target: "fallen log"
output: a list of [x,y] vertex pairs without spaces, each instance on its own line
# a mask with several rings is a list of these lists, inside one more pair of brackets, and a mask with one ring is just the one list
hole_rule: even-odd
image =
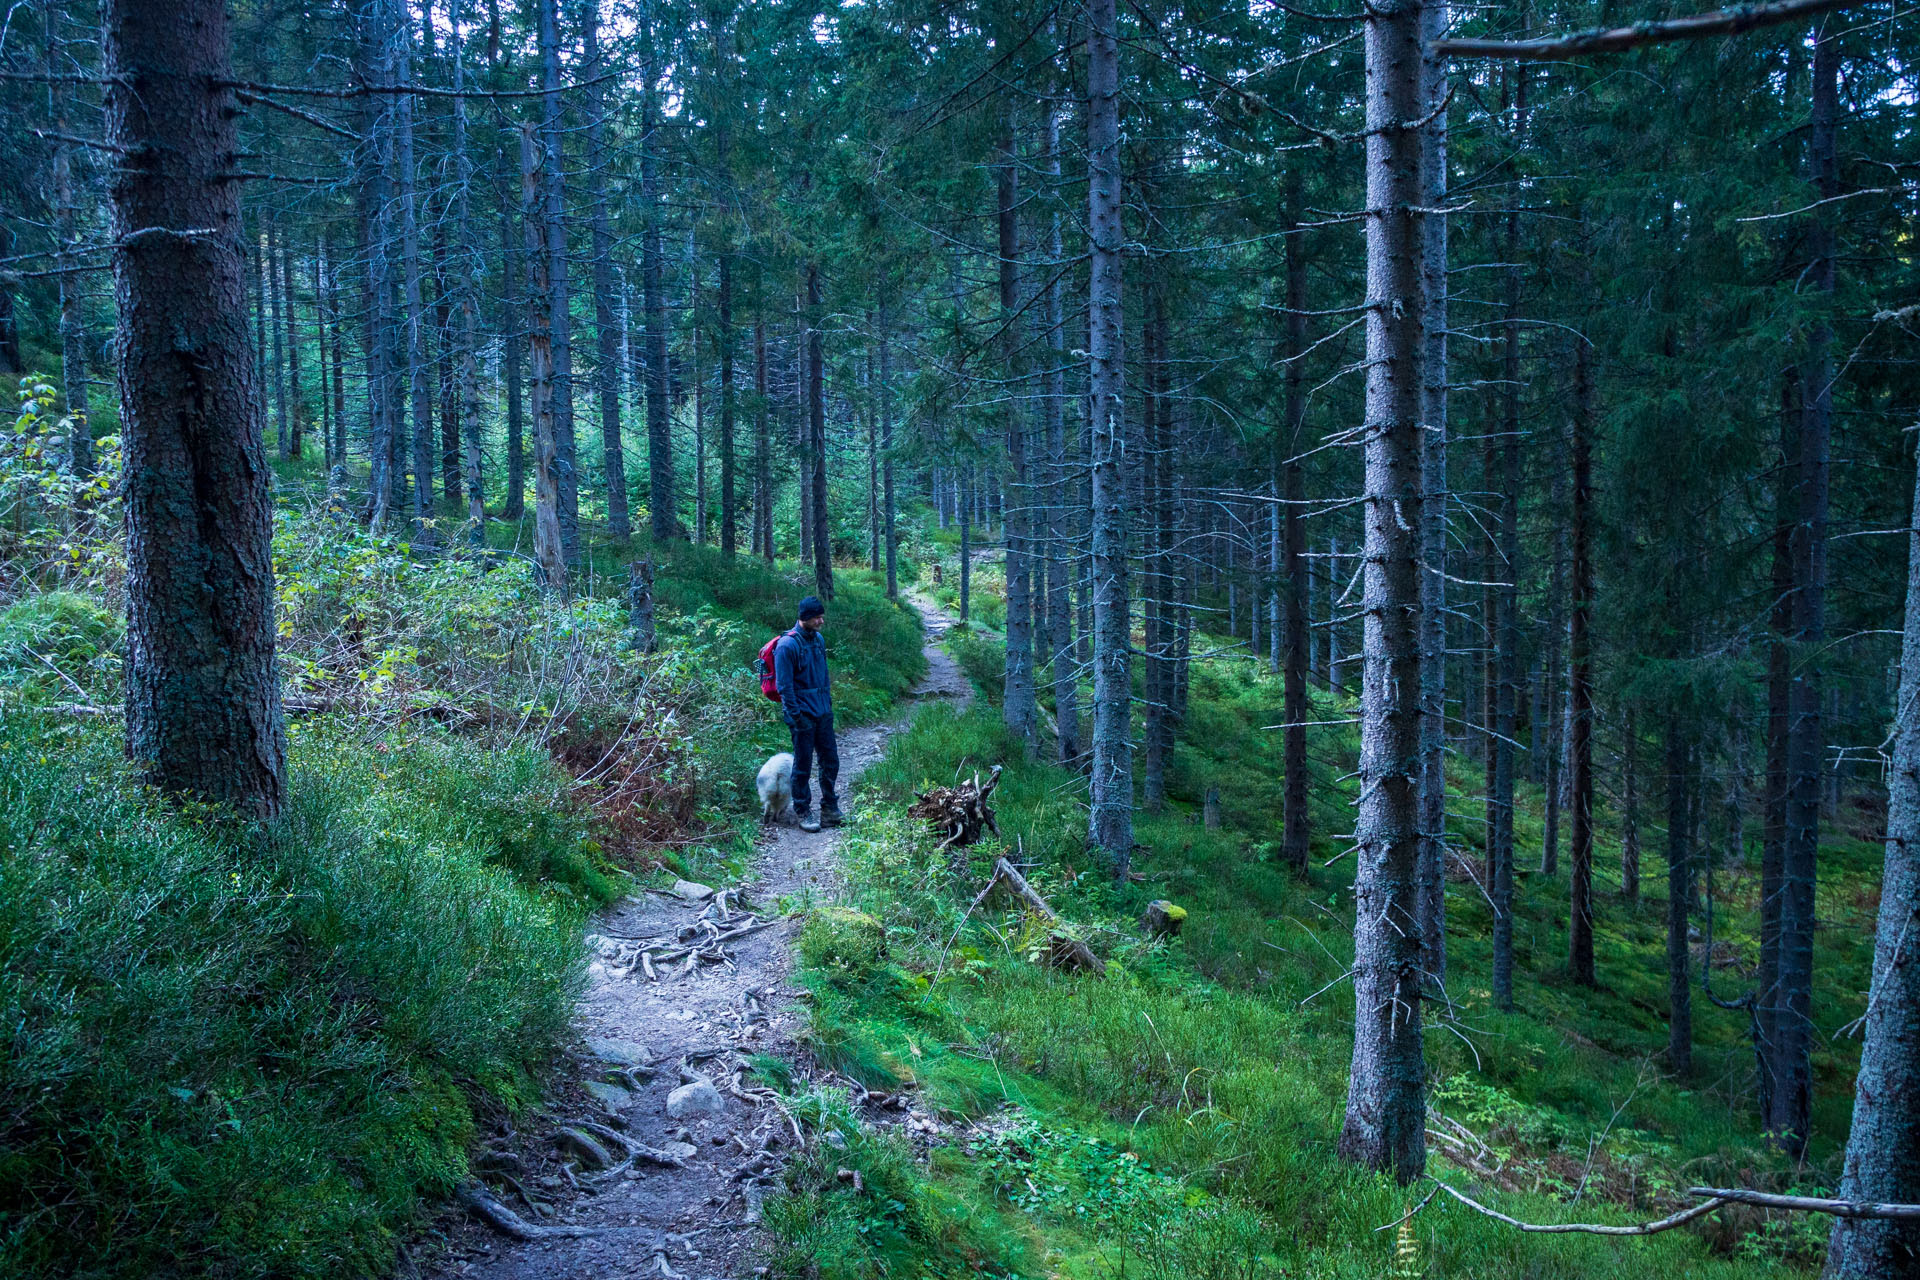
[[575,1238],[600,1234],[596,1229],[576,1226],[546,1226],[529,1223],[478,1184],[465,1182],[456,1189],[456,1200],[497,1230],[517,1240],[530,1242],[563,1238]]

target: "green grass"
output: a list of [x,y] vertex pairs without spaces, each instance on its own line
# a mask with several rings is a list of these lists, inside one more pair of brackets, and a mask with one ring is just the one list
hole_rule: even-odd
[[437,733],[364,743],[296,730],[289,814],[265,830],[237,829],[207,812],[167,810],[132,782],[109,733],[26,711],[0,715],[0,1067],[0,1273],[12,1276],[335,1276],[384,1274],[423,1206],[461,1177],[477,1114],[533,1102],[549,1054],[566,1032],[582,967],[578,936],[584,908],[611,891],[607,868],[597,865],[585,812],[568,802],[566,778],[537,750],[490,752]]
[[[1351,1042],[1351,866],[1338,833],[1350,829],[1355,737],[1350,727],[1317,729],[1312,740],[1313,878],[1299,883],[1276,864],[1282,780],[1277,765],[1280,686],[1246,660],[1196,663],[1186,732],[1168,767],[1169,812],[1136,816],[1142,882],[1117,891],[1084,846],[1084,782],[1054,766],[1018,762],[991,707],[926,709],[863,780],[869,804],[845,843],[847,911],[811,923],[801,952],[817,1056],[874,1088],[911,1080],[926,1101],[956,1118],[987,1119],[1021,1137],[986,1148],[936,1153],[916,1193],[964,1203],[992,1247],[926,1236],[910,1264],[854,1235],[812,1240],[820,1275],[883,1276],[910,1265],[943,1275],[971,1264],[1025,1276],[1395,1275],[1394,1232],[1376,1232],[1423,1196],[1349,1167],[1336,1156]],[[1633,1222],[1667,1213],[1695,1183],[1831,1187],[1846,1123],[1852,1046],[1828,1043],[1817,1057],[1817,1131],[1809,1167],[1791,1171],[1763,1143],[1740,1087],[1751,1064],[1743,1021],[1696,998],[1696,1075],[1685,1082],[1665,1075],[1664,903],[1652,896],[1632,910],[1618,902],[1614,815],[1603,812],[1597,933],[1602,989],[1588,992],[1565,982],[1564,882],[1523,874],[1516,897],[1517,1011],[1490,1008],[1486,906],[1470,882],[1449,887],[1452,1018],[1426,1035],[1435,1108],[1475,1131],[1511,1169],[1518,1193],[1487,1187],[1434,1148],[1430,1169],[1523,1219]],[[1827,1224],[1723,1212],[1700,1227],[1641,1240],[1524,1236],[1441,1199],[1411,1225],[1421,1274],[1476,1277],[1756,1277],[1816,1267]],[[1876,850],[1843,833],[1823,851],[1820,915],[1842,925],[1819,936],[1819,1026],[1828,1034],[1859,1012]],[[1035,964],[1046,930],[999,901],[961,918],[994,857],[1018,838],[1035,885],[1110,965],[1106,977],[1066,976]],[[952,860],[901,814],[913,790],[1001,761],[1007,766],[996,800],[1005,837]],[[1752,873],[1720,870],[1717,939],[1752,952]],[[1190,911],[1181,939],[1150,944],[1134,922],[1152,897],[1168,897]],[[976,679],[998,680],[997,647],[977,633],[955,632],[954,652]],[[1540,836],[1537,789],[1522,788],[1521,863],[1537,864]],[[1198,798],[1218,785],[1227,821],[1213,832],[1198,824]],[[800,1202],[814,1205],[835,1190],[803,1167],[793,1182]],[[1462,799],[1453,836],[1472,853],[1480,832]],[[1647,850],[1643,883],[1664,890],[1664,865]],[[1314,719],[1339,720],[1352,710],[1318,695]],[[1472,765],[1462,762],[1455,794],[1473,795]],[[1152,1175],[1115,1178],[1123,1159]]]

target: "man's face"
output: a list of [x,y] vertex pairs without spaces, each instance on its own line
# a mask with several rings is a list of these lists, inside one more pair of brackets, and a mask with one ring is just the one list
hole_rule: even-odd
[[801,626],[809,631],[817,633],[824,628],[825,616],[822,614],[801,620]]

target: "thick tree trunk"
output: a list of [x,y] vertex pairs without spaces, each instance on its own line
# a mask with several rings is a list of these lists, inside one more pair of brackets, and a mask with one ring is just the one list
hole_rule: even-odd
[[631,536],[621,423],[621,389],[620,328],[615,314],[611,224],[609,219],[607,172],[612,162],[605,143],[606,94],[600,79],[603,67],[599,45],[599,0],[585,0],[579,12],[587,102],[587,166],[592,208],[591,225],[597,359],[594,382],[598,393],[609,535],[623,541]]
[[125,465],[123,484],[127,553],[126,719],[128,753],[147,780],[168,793],[211,801],[251,817],[272,818],[285,804],[287,746],[275,660],[271,483],[246,332],[245,250],[237,185],[225,176],[237,147],[238,105],[223,84],[231,78],[227,13],[221,0],[107,0],[102,12],[102,67],[108,137],[119,157],[112,183],[115,290],[119,321],[115,346]]
[[1088,158],[1090,269],[1089,302],[1091,501],[1091,585],[1093,621],[1094,698],[1089,843],[1104,856],[1118,883],[1127,883],[1133,842],[1132,806],[1131,677],[1124,477],[1123,336],[1121,182],[1119,139],[1119,65],[1115,0],[1088,0]]
[[1572,561],[1569,639],[1569,780],[1571,804],[1569,918],[1569,968],[1574,983],[1597,986],[1593,929],[1592,884],[1594,834],[1593,711],[1590,624],[1595,579],[1592,552],[1592,471],[1593,401],[1591,344],[1583,340],[1576,342],[1572,447]]
[[1668,1067],[1683,1080],[1692,1073],[1692,1042],[1689,937],[1689,911],[1693,890],[1691,808],[1688,777],[1690,754],[1678,714],[1669,713],[1666,729],[1666,760],[1668,893],[1666,950],[1668,969],[1669,1027]]
[[[1903,1203],[1920,1202],[1920,1092],[1913,1087],[1920,1076],[1920,918],[1920,485],[1916,485],[1910,528],[1905,626],[1888,773],[1887,835],[1862,1057],[1856,1078],[1854,1110],[1838,1198]],[[1833,1227],[1825,1273],[1828,1277],[1866,1280],[1913,1275],[1920,1270],[1920,1223],[1839,1218]]]
[[678,536],[678,505],[667,381],[667,324],[662,282],[661,203],[658,170],[659,105],[656,78],[658,74],[651,52],[651,26],[645,31],[649,50],[644,73],[641,134],[642,269],[648,446],[650,533],[657,544]]
[[[1772,1107],[1768,1128],[1781,1148],[1796,1158],[1804,1152],[1811,1123],[1811,997],[1816,868],[1823,786],[1823,679],[1824,605],[1833,370],[1831,322],[1821,313],[1809,334],[1798,456],[1798,501],[1792,539],[1794,660],[1788,703],[1785,822],[1781,871],[1781,900]],[[1814,45],[1809,162],[1816,191],[1824,201],[1837,197],[1838,31],[1821,30]],[[1835,281],[1835,237],[1829,209],[1818,211],[1809,230],[1812,281],[1823,307],[1831,307]]]
[[1425,1170],[1425,1105],[1417,883],[1420,843],[1418,776],[1423,738],[1420,699],[1420,542],[1424,508],[1421,421],[1425,325],[1420,121],[1424,107],[1422,0],[1389,0],[1370,9],[1366,21],[1367,297],[1377,302],[1367,313],[1363,678],[1355,899],[1355,1036],[1340,1154],[1408,1184]]
[[806,274],[807,304],[807,347],[808,433],[811,457],[811,503],[814,519],[814,561],[816,594],[830,602],[835,594],[831,548],[824,410],[824,364],[821,308],[822,304],[821,282],[818,263],[809,262]]
[[543,588],[564,594],[568,586],[568,570],[560,517],[560,496],[552,332],[552,282],[539,211],[543,184],[541,169],[545,155],[531,124],[522,124],[520,137],[523,190],[523,223],[530,277],[527,300],[527,321],[530,374],[530,406],[534,426],[535,504],[534,548],[536,569]]

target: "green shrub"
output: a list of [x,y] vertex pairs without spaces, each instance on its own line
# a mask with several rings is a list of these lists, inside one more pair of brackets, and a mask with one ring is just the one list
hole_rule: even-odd
[[[569,818],[515,826],[508,813],[551,808],[555,774],[424,740],[384,750],[304,734],[295,736],[290,812],[264,832],[236,828],[203,811],[169,812],[132,783],[109,735],[17,712],[0,718],[0,1020],[0,1275],[138,1277],[161,1275],[332,1277],[385,1274],[400,1236],[419,1222],[422,1197],[443,1194],[462,1174],[476,1106],[518,1107],[535,1097],[534,1078],[566,1032],[581,968],[578,901],[589,885],[551,874],[579,833]],[[556,888],[543,893],[514,873]]]

